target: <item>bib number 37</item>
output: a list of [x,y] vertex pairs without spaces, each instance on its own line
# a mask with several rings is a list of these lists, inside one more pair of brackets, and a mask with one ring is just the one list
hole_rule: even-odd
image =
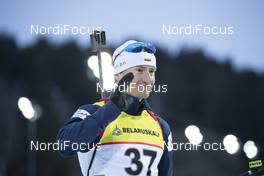
[[[139,150],[135,148],[130,148],[125,151],[125,155],[130,157],[131,159],[131,165],[134,165],[134,167],[126,167],[125,170],[128,174],[133,175],[139,175],[142,171],[143,167],[143,163],[140,160],[141,157],[140,154]],[[147,176],[151,176],[151,171],[150,169],[157,155],[157,152],[145,149],[143,149],[143,155],[149,157],[150,157],[150,161],[148,165],[148,167]]]

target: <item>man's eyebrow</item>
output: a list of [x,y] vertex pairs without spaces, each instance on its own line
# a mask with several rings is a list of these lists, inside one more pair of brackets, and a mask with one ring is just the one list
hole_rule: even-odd
[[142,69],[145,69],[145,67],[141,66],[137,66],[133,68],[136,69],[140,69],[138,68]]
[[138,66],[136,67],[144,69],[146,67],[142,66]]
[[138,68],[145,70],[157,71],[156,70],[156,68],[148,67],[140,66],[136,66],[135,69],[140,69]]

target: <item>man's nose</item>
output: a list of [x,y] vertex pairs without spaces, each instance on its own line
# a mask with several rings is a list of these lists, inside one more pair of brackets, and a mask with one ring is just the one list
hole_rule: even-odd
[[145,84],[150,84],[151,82],[151,77],[149,73],[147,72],[146,71],[143,75],[143,82],[147,83]]

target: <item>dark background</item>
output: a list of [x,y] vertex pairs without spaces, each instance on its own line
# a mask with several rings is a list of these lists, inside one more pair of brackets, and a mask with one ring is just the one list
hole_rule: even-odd
[[[168,84],[168,92],[163,94],[152,94],[149,101],[154,110],[169,122],[172,130],[174,142],[188,142],[183,132],[187,126],[193,124],[199,126],[205,142],[221,142],[226,134],[233,134],[237,136],[241,145],[238,153],[231,155],[224,151],[174,151],[174,170],[176,176],[202,176],[206,175],[215,176],[236,176],[248,169],[248,160],[242,149],[245,142],[250,139],[255,141],[259,148],[258,158],[263,157],[263,147],[264,143],[262,130],[264,113],[264,75],[250,70],[243,70],[237,71],[231,66],[229,57],[225,62],[217,62],[215,57],[206,55],[203,50],[199,50],[182,48],[177,55],[169,54],[163,46],[158,46],[157,58],[158,70],[156,76],[157,84]],[[90,48],[80,48],[73,40],[60,44],[51,44],[46,38],[39,38],[36,42],[22,48],[18,46],[14,37],[1,33],[0,39],[0,131],[1,146],[0,151],[0,176],[27,175],[28,154],[34,152],[29,150],[30,145],[29,140],[36,140],[44,142],[54,142],[59,129],[71,116],[79,106],[97,101],[101,97],[96,92],[96,79],[86,63],[89,56],[93,54]],[[76,157],[62,158],[57,151],[36,151],[36,165],[37,175],[44,176],[62,175],[66,176],[75,175],[81,175],[79,165]],[[33,123],[37,126],[37,137],[28,137],[28,126],[33,124],[24,118],[17,106],[18,99],[23,96],[28,97],[35,103],[41,106],[42,112],[40,119]],[[107,50],[113,53],[113,48],[108,45]]]

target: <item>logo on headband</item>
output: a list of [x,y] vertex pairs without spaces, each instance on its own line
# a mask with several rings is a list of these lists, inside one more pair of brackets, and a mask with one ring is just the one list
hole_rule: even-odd
[[126,61],[124,61],[120,63],[119,64],[120,67],[126,64]]
[[125,61],[118,63],[115,65],[114,66],[115,69],[122,66],[126,64],[126,61]]
[[151,58],[145,58],[144,61],[149,62],[151,62]]

